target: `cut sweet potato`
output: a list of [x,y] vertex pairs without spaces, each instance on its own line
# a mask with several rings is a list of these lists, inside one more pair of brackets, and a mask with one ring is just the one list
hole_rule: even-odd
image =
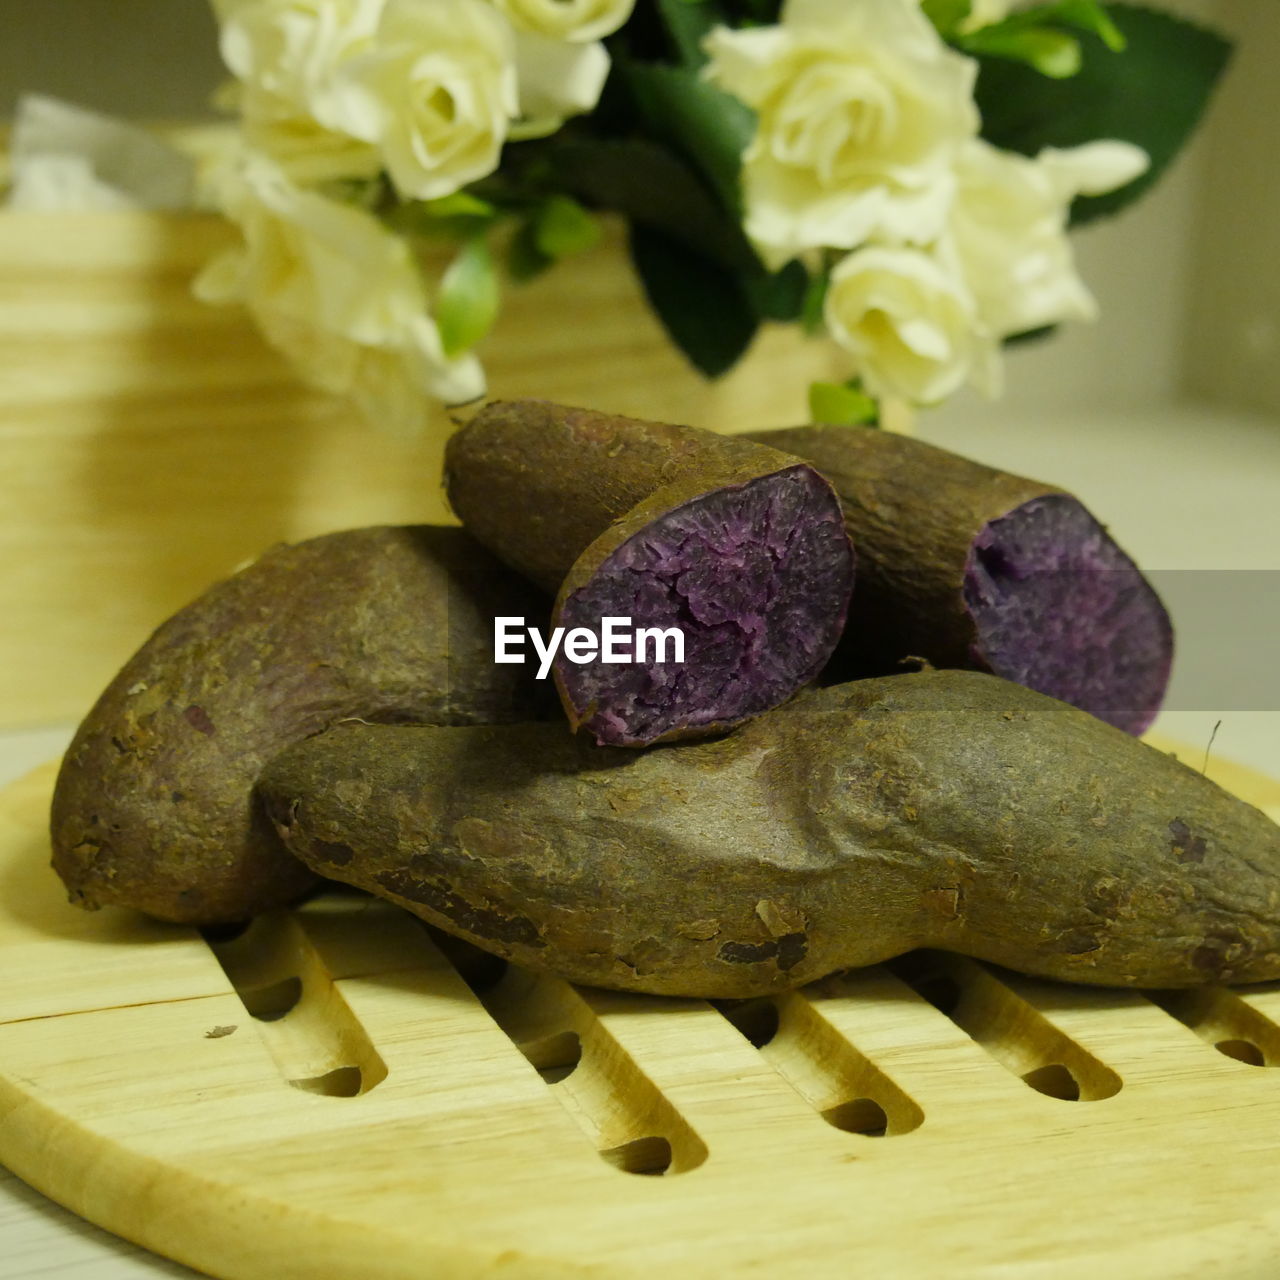
[[879,962],[921,945],[957,951],[1037,975],[1108,986],[1171,987],[1280,978],[1280,826],[1184,765],[1077,708],[983,673],[938,670],[815,689],[722,739],[642,753],[599,748],[540,724],[456,729],[346,725],[292,748],[268,766],[261,785],[271,817],[291,849],[318,872],[385,896],[447,931],[517,962],[587,984],[692,997],[742,997],[799,985],[837,969]]
[[449,499],[469,531],[504,560],[558,597],[552,625],[599,632],[604,617],[630,618],[634,627],[684,633],[684,661],[649,661],[576,663],[561,652],[553,671],[570,723],[587,728],[600,743],[631,746],[715,732],[779,704],[823,669],[843,626],[853,579],[853,556],[832,488],[809,465],[758,444],[709,432],[531,401],[490,404],[451,439],[445,460]]
[[750,438],[804,457],[836,486],[859,557],[857,626],[848,628],[833,664],[831,679],[890,673],[912,656],[938,667],[966,667],[989,671],[1071,703],[1136,735],[1148,728],[1158,711],[1170,677],[1174,641],[1170,620],[1156,593],[1132,561],[1077,499],[1053,486],[994,470],[908,437],[869,428],[820,426],[752,433]]
[[525,669],[492,662],[493,615],[546,609],[546,601],[457,528],[363,528],[272,550],[250,567],[215,586],[164,624],[113,680],[79,729],[61,767],[52,808],[53,863],[76,903],[91,909],[107,903],[133,907],[165,920],[202,923],[236,921],[295,898],[316,883],[314,875],[285,851],[251,796],[261,765],[284,747],[345,719],[461,724],[529,718],[538,711],[537,690]]

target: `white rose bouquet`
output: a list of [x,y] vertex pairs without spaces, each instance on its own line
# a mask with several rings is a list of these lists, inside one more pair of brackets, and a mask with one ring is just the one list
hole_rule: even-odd
[[997,394],[1003,344],[1094,314],[1095,304],[1073,265],[1068,228],[1121,209],[1151,186],[1192,132],[1230,51],[1219,35],[1149,8],[1075,0],[1011,6],[1008,0],[214,0],[243,145],[216,185],[216,201],[242,231],[244,243],[208,266],[197,286],[206,299],[246,303],[266,333],[315,384],[356,399],[376,420],[406,423],[426,396],[457,404],[485,393],[476,347],[499,316],[504,278],[516,284],[595,244],[600,211],[627,219],[633,263],[666,330],[704,376],[717,376],[742,356],[762,321],[791,321],[828,336],[848,353],[849,382],[813,387],[810,407],[822,421],[874,421],[882,397],[934,404],[967,383]]

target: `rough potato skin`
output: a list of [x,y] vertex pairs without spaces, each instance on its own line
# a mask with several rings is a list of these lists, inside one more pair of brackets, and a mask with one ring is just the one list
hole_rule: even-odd
[[714,488],[743,483],[797,465],[797,459],[742,437],[531,400],[491,402],[448,440],[444,479],[449,502],[471,534],[548,593],[558,593],[579,560],[574,588],[623,541],[663,513]]
[[972,539],[991,521],[1036,498],[1065,492],[1053,486],[993,469],[919,440],[874,428],[815,426],[748,432],[747,438],[806,457],[831,481],[842,498],[846,522],[859,553],[858,613],[877,622],[848,630],[835,661],[839,673],[853,675],[892,673],[906,655],[924,657],[935,666],[970,667],[973,627],[959,592]]
[[813,426],[751,433],[749,437],[810,461],[836,487],[859,558],[857,625],[847,628],[825,678],[831,681],[899,672],[912,656],[939,667],[961,667],[990,672],[1070,702],[1136,735],[1150,726],[1162,703],[1174,654],[1171,622],[1156,593],[1129,557],[1081,502],[1058,488],[990,468],[913,438],[864,427]]
[[455,729],[343,726],[288,750],[268,766],[260,783],[272,819],[292,851],[319,872],[390,898],[430,922],[511,960],[586,984],[690,997],[742,997],[797,986],[835,970],[879,962],[920,945],[958,951],[1036,975],[1099,985],[1165,987],[1280,978],[1280,827],[1171,757],[1072,707],[984,673],[932,670],[813,690],[723,739],[636,753],[592,746],[542,725]]
[[[672,713],[646,724],[627,695],[587,688],[561,654],[553,669],[557,688],[572,727],[588,729],[602,742],[631,747],[715,733],[779,703],[821,672],[842,632],[854,580],[854,558],[831,485],[804,461],[743,438],[539,401],[491,402],[449,441],[445,466],[448,499],[468,530],[504,561],[556,596],[552,626],[589,624],[598,628],[600,616],[634,616],[636,625],[682,625],[692,654],[685,668],[688,708],[671,688],[641,690],[653,704]],[[733,661],[734,678],[700,664],[696,655],[714,649],[735,622],[747,651]],[[668,534],[675,525],[705,540],[680,573],[671,568]],[[768,494],[785,487],[808,490],[805,506],[795,517],[768,518]],[[669,616],[642,617],[645,584],[657,585],[680,607]],[[707,514],[725,500],[751,508],[738,527],[729,528]],[[768,612],[785,598],[796,635],[782,635],[779,619]],[[725,688],[739,694],[749,686],[758,697],[719,697]],[[788,544],[785,553],[763,550],[771,538]],[[665,572],[644,564],[645,557],[666,561]],[[610,586],[620,578],[627,584],[615,597]],[[637,561],[619,569],[617,559],[634,555]],[[768,583],[754,582],[761,563]]]
[[52,807],[53,864],[75,901],[90,910],[107,903],[133,907],[161,919],[202,924],[240,920],[295,898],[315,883],[315,876],[284,850],[251,794],[261,765],[287,745],[352,716],[374,721],[462,724],[529,719],[540,713],[526,668],[492,662],[492,618],[495,613],[545,611],[548,603],[457,528],[410,527],[351,530],[273,549],[247,569],[216,585],[161,626],[108,686],[77,732],[61,767]]

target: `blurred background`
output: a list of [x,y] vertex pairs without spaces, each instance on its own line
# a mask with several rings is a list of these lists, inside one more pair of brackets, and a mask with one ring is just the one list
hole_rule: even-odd
[[[190,301],[188,281],[226,236],[216,219],[136,214],[37,215],[0,212],[0,607],[10,634],[0,667],[0,726],[66,726],[153,626],[201,588],[273,542],[350,524],[441,518],[438,442],[392,440],[355,422],[350,410],[303,388],[243,319]],[[1162,726],[1200,743],[1224,716],[1216,750],[1260,761],[1276,751],[1280,682],[1269,661],[1280,617],[1280,173],[1270,156],[1280,109],[1280,5],[1274,0],[1169,0],[1167,7],[1219,28],[1236,40],[1235,57],[1198,136],[1154,194],[1121,217],[1073,235],[1083,276],[1099,300],[1102,317],[1010,354],[1005,397],[992,403],[968,392],[915,419],[924,438],[1076,491],[1158,581],[1180,628],[1178,671]],[[830,351],[767,334],[740,370],[709,386],[677,357],[644,310],[619,254],[590,254],[511,296],[486,356],[494,394],[532,394],[731,429],[802,420],[807,380],[824,372]],[[21,94],[40,93],[131,120],[179,124],[215,120],[210,99],[223,77],[206,0],[0,0],[0,111],[10,118]]]
[[[189,281],[229,235],[214,217],[129,211],[50,214],[0,209],[0,784],[60,752],[98,692],[157,624],[200,591],[273,543],[341,527],[445,518],[439,487],[439,439],[406,441],[370,429],[345,406],[304,388],[243,316],[195,302]],[[1073,237],[1083,276],[1099,300],[1101,318],[1010,354],[1005,397],[992,403],[968,393],[916,418],[912,428],[932,442],[1075,491],[1154,578],[1173,614],[1179,640],[1174,683],[1157,728],[1185,744],[1182,757],[1198,769],[1209,750],[1280,776],[1280,680],[1274,659],[1280,622],[1280,171],[1273,158],[1280,102],[1280,4],[1275,0],[1162,0],[1163,5],[1220,28],[1237,42],[1235,57],[1198,137],[1154,194],[1117,221],[1093,225]],[[826,375],[830,351],[766,333],[741,370],[710,386],[680,360],[646,311],[614,238],[511,297],[486,355],[494,393],[538,395],[731,430],[801,421],[808,380]],[[214,120],[210,99],[223,77],[206,0],[0,0],[0,119],[10,120],[21,95],[36,93],[145,123],[184,127]],[[0,1275],[46,1273],[55,1257],[74,1274],[117,1278],[192,1275],[64,1215],[0,1170]]]
[[[1163,7],[1212,24],[1238,41],[1234,60],[1201,135],[1156,194],[1112,225],[1084,230],[1075,236],[1083,274],[1100,301],[1104,321],[1097,326],[1075,326],[1039,348],[1029,348],[1012,358],[1001,413],[1077,410],[1092,405],[1142,405],[1189,395],[1242,408],[1280,413],[1280,324],[1277,319],[1280,271],[1280,171],[1266,160],[1280,119],[1280,84],[1273,72],[1280,54],[1280,6],[1273,0],[1169,0]],[[85,0],[0,0],[0,114],[9,119],[21,94],[39,92],[112,114],[152,121],[212,120],[211,96],[225,77],[217,53],[215,24],[206,0]],[[946,408],[958,420],[990,413],[971,399]]]

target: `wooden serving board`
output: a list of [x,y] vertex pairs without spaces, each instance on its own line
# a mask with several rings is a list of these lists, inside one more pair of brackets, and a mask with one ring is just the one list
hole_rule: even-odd
[[[941,1277],[1042,1280],[1052,1277],[1275,1277],[1280,1262],[1280,1002],[1280,985],[1148,997],[1039,983],[953,957],[921,953],[772,999],[729,1007],[586,990],[507,967],[439,937],[393,907],[345,892],[260,919],[238,936],[216,940],[114,909],[90,915],[68,906],[48,863],[45,820],[54,767],[46,766],[0,796],[0,1159],[34,1186],[109,1230],[217,1276],[341,1280],[474,1277]],[[1228,767],[1219,778],[1248,798],[1280,813],[1280,783]]]
[[[123,211],[57,215],[5,210],[0,212],[0,618],[0,729],[77,720],[149,631],[196,595],[275,543],[362,525],[448,520],[440,480],[448,413],[435,405],[423,436],[404,438],[371,427],[340,400],[308,390],[261,338],[243,309],[206,306],[191,295],[191,281],[205,263],[233,241],[233,230],[219,217]],[[766,325],[746,362],[714,383],[698,377],[661,330],[630,264],[623,222],[609,218],[601,244],[504,297],[502,319],[480,348],[493,397],[533,396],[678,422],[741,430],[802,422],[808,383],[846,377],[838,347],[808,340],[798,326]]]

